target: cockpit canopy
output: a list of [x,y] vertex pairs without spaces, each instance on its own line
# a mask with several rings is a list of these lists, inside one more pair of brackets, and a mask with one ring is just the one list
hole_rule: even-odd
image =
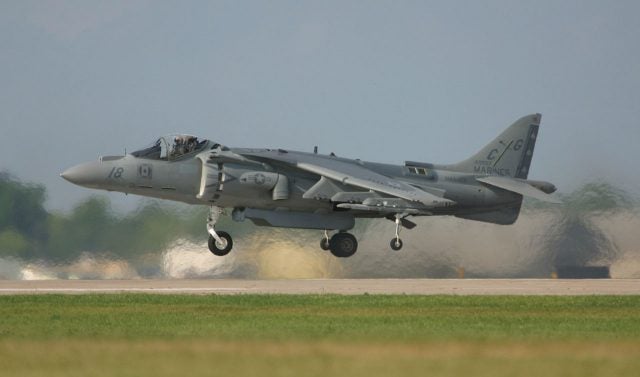
[[194,136],[188,135],[177,135],[167,135],[158,139],[145,148],[131,153],[134,157],[158,160],[175,160],[187,155],[193,154],[202,151],[211,143],[205,139],[200,139]]

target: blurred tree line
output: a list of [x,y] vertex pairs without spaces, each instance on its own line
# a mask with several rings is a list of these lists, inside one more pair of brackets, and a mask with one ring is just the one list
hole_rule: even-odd
[[[108,199],[98,196],[92,197],[78,204],[68,213],[48,212],[43,205],[46,199],[46,188],[41,185],[23,183],[7,173],[0,173],[0,257],[13,257],[25,260],[34,260],[43,259],[55,261],[72,260],[84,252],[95,253],[130,259],[150,253],[162,251],[173,241],[181,237],[203,242],[207,237],[205,224],[208,208],[201,206],[173,205],[162,205],[155,201],[144,201],[138,209],[127,214],[116,214],[111,208]],[[227,220],[221,220],[226,229],[235,227]]]
[[[108,199],[96,195],[78,204],[68,213],[49,212],[45,209],[46,189],[43,185],[24,183],[9,174],[0,172],[0,257],[13,257],[25,260],[70,261],[84,253],[92,253],[129,260],[164,251],[176,239],[186,239],[202,243],[207,237],[205,223],[208,209],[204,206],[189,206],[151,200],[144,201],[136,210],[126,214],[117,214],[112,210]],[[637,200],[629,194],[607,183],[595,182],[586,184],[569,194],[562,195],[563,205],[552,205],[527,199],[525,207],[528,211],[543,211],[555,214],[550,220],[546,247],[549,265],[587,265],[591,262],[613,260],[618,253],[616,245],[591,220],[596,216],[637,209]],[[220,220],[220,227],[240,237],[257,229],[249,223],[237,224],[224,215]],[[368,221],[359,221],[356,231],[365,232]]]

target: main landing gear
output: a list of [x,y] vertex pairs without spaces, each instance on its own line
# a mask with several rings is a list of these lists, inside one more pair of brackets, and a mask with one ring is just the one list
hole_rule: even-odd
[[324,236],[320,242],[320,247],[324,250],[329,250],[334,256],[344,258],[352,256],[357,251],[358,243],[356,239],[352,234],[345,232],[339,232],[335,234],[329,239],[328,230],[324,230]]
[[[324,231],[324,236],[320,241],[320,247],[324,250],[329,250],[334,256],[343,258],[352,256],[357,251],[358,243],[356,239],[352,234],[342,231],[337,233],[330,237],[327,230]],[[389,244],[392,250],[397,251],[403,248],[403,242],[400,237],[400,233],[403,228],[412,229],[417,225],[405,218],[407,214],[401,214],[389,215],[387,218],[395,222],[395,237],[391,240]]]
[[[227,255],[232,249],[233,245],[233,241],[231,236],[227,232],[215,230],[215,225],[223,211],[222,207],[212,206],[211,205],[207,222],[207,230],[209,234],[208,245],[209,249],[214,255],[221,256]],[[324,250],[329,250],[334,256],[342,258],[350,257],[355,254],[358,248],[358,243],[355,237],[351,234],[344,231],[340,231],[329,238],[329,233],[325,229],[323,238],[320,241],[320,247]],[[403,243],[399,236],[402,228],[412,229],[416,224],[408,220],[401,214],[396,214],[386,217],[395,222],[395,236],[390,242],[390,246],[392,250],[399,250],[403,247]]]
[[215,255],[220,256],[227,255],[231,250],[233,246],[233,241],[231,237],[227,232],[221,231],[216,232],[214,227],[221,214],[223,213],[223,209],[215,206],[211,206],[207,222],[207,230],[209,234],[208,246],[210,251]]

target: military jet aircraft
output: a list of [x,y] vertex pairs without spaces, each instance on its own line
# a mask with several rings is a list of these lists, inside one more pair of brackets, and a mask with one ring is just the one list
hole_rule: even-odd
[[[353,228],[356,218],[386,218],[395,222],[395,232],[390,242],[391,249],[398,250],[404,245],[399,234],[403,228],[412,229],[417,225],[409,219],[413,216],[453,215],[460,218],[497,224],[513,224],[518,217],[524,196],[550,202],[558,202],[551,194],[557,189],[549,182],[527,180],[542,115],[532,114],[521,118],[473,156],[459,163],[447,165],[408,161],[401,165],[377,163],[320,154],[281,149],[229,148],[217,142],[186,135],[172,135],[159,138],[148,147],[123,156],[108,156],[70,168],[61,174],[63,178],[79,186],[211,206],[206,225],[209,236],[208,247],[217,256],[227,255],[233,247],[233,240],[227,232],[216,230],[215,225],[225,208],[231,209],[232,219],[236,221],[250,220],[260,226],[317,229],[323,231],[320,247],[338,257],[349,257],[357,251],[357,239],[347,231]],[[330,238],[330,231],[336,231]]]

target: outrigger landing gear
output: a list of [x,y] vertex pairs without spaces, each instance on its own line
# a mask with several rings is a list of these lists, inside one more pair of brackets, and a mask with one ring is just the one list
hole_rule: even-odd
[[396,226],[395,231],[395,238],[393,238],[390,242],[390,247],[395,251],[399,250],[403,247],[403,243],[401,239],[400,238],[400,232],[402,228],[401,219],[400,215],[396,213],[395,218],[395,222]]
[[210,251],[215,255],[220,256],[227,255],[231,250],[233,246],[233,241],[230,235],[226,232],[222,231],[216,232],[214,227],[221,214],[223,213],[223,209],[216,206],[211,206],[207,222],[207,230],[209,234],[208,246]]

